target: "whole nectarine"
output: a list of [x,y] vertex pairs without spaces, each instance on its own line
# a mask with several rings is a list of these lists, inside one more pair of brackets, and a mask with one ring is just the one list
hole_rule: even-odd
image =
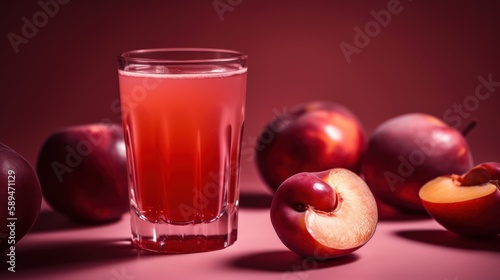
[[[42,198],[41,187],[35,171],[28,161],[22,156],[6,145],[0,143],[0,179],[2,182],[0,185],[0,197],[2,201],[0,209],[0,218],[4,224],[0,229],[0,252],[10,248],[15,248],[15,244],[29,231],[39,214]],[[13,253],[15,256],[15,249]]]
[[91,223],[98,223],[111,221],[119,219],[129,208],[128,195],[128,185],[125,147],[122,127],[115,124],[90,124],[63,128],[51,134],[43,145],[38,158],[37,169],[44,197],[49,204],[55,210],[78,222]]
[[425,211],[418,195],[420,188],[428,181],[438,176],[455,173],[461,174],[472,168],[472,157],[466,140],[461,133],[435,117],[426,114],[415,113],[403,115],[389,120],[377,127],[368,142],[367,150],[362,162],[362,172],[367,183],[377,198],[402,210]]
[[276,190],[283,181],[292,175],[301,172],[310,172],[321,171],[333,168],[345,168],[357,172],[360,157],[365,147],[365,139],[362,127],[355,115],[345,107],[335,103],[327,102],[312,102],[305,104],[298,105],[282,115],[278,116],[271,121],[259,136],[256,146],[257,166],[261,176],[271,189]]

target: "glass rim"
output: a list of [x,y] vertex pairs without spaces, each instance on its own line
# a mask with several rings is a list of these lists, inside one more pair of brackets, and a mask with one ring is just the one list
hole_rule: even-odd
[[[245,61],[248,56],[244,53],[228,49],[208,48],[146,48],[142,49],[131,50],[121,53],[118,57],[119,61],[124,61],[129,63],[162,64],[183,64],[226,63]],[[177,59],[173,58],[168,59],[164,58],[152,58],[137,56],[133,56],[139,54],[156,53],[172,53],[176,52],[188,54],[189,53],[210,53],[215,55],[212,57],[192,59],[180,58]],[[216,53],[228,55],[227,57],[215,57]]]

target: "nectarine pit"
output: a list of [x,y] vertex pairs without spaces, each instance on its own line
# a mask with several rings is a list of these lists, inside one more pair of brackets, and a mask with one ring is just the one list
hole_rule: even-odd
[[306,205],[302,203],[297,203],[293,204],[292,208],[294,209],[298,212],[305,212],[309,207],[309,205]]
[[463,175],[458,177],[457,179],[461,187],[462,186],[475,186],[490,182],[496,185],[500,189],[499,183],[500,179],[500,163],[492,162],[487,162],[485,163],[479,164]]
[[[288,199],[290,203],[289,204],[296,212],[304,212],[309,209],[313,209],[317,212],[322,212],[326,213],[331,212],[337,208],[338,200],[339,200],[333,188],[317,176],[310,173],[302,173],[297,176],[292,184],[284,186],[290,188]],[[291,187],[296,185],[292,191]]]

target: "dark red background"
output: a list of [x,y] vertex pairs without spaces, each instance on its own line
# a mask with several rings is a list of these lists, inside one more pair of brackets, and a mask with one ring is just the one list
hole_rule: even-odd
[[[361,120],[368,134],[384,120],[408,112],[423,112],[442,117],[445,112],[474,94],[479,75],[486,77],[491,74],[494,81],[500,81],[500,19],[495,1],[446,1],[400,0],[400,14],[393,14],[390,23],[381,29],[359,53],[352,55],[349,64],[338,45],[343,42],[354,45],[355,27],[364,29],[366,24],[374,20],[370,12],[384,10],[391,1],[231,1],[236,6],[223,13],[222,21],[213,5],[215,1],[84,1],[74,0],[59,6],[59,11],[25,44],[20,44],[17,55],[8,38],[9,31],[21,36],[24,16],[32,22],[33,15],[42,9],[36,1],[1,1],[1,35],[0,140],[18,151],[34,164],[39,150],[45,138],[56,129],[69,125],[98,122],[106,118],[119,122],[119,113],[112,109],[111,103],[118,98],[117,65],[116,56],[123,51],[140,48],[163,47],[209,47],[235,49],[249,54],[249,72],[246,123],[243,145],[246,152],[242,158],[242,189],[256,191],[267,190],[257,176],[252,154],[248,152],[262,128],[270,118],[296,104],[313,100],[331,100],[348,106]],[[478,126],[467,136],[476,162],[500,160],[498,124],[500,117],[500,86],[486,100],[481,102],[459,128],[472,119],[478,120]]]

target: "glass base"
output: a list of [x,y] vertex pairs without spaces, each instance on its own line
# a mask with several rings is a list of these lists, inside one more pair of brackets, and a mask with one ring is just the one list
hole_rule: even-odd
[[182,225],[163,223],[154,223],[141,218],[135,210],[131,208],[131,217],[132,242],[137,248],[155,252],[168,253],[190,253],[211,251],[222,249],[231,245],[237,240],[237,208],[234,209],[233,213],[223,213],[217,220],[205,223],[187,224]]

